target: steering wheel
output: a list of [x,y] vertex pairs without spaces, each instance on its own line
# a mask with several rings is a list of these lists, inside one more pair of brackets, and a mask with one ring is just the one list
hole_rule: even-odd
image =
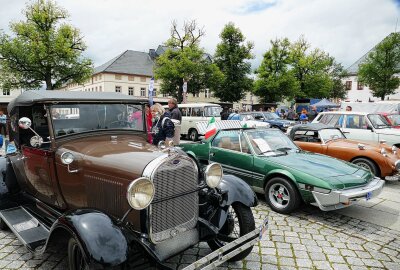
[[110,128],[115,127],[132,127],[132,124],[134,123],[124,120],[116,120],[118,121],[114,121],[109,124],[109,126]]

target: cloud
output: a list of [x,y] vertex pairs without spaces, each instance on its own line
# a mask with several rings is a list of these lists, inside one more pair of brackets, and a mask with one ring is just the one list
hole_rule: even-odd
[[[93,59],[97,67],[126,50],[147,51],[151,48],[155,48],[167,40],[170,33],[171,21],[176,20],[181,28],[185,20],[195,19],[200,27],[204,27],[206,34],[201,41],[201,45],[209,54],[214,54],[216,46],[220,41],[219,35],[226,24],[231,21],[239,28],[248,41],[254,42],[255,46],[253,53],[256,57],[252,61],[253,68],[258,67],[266,50],[270,48],[270,39],[287,37],[293,42],[303,35],[310,42],[313,48],[318,47],[327,52],[347,67],[372,48],[387,35],[395,30],[396,20],[400,17],[399,0],[322,0],[263,0],[212,0],[194,1],[172,0],[167,1],[151,0],[142,1],[134,0],[60,0],[56,2],[70,13],[69,23],[80,29],[88,48],[85,54]],[[0,12],[0,29],[8,31],[9,21],[24,19],[21,11],[25,6],[24,1],[8,1],[2,0]]]
[[253,2],[246,3],[242,6],[241,6],[237,12],[239,14],[246,14],[258,12],[261,12],[276,5],[276,1],[272,2],[267,1],[263,1],[257,0],[259,1],[251,1]]

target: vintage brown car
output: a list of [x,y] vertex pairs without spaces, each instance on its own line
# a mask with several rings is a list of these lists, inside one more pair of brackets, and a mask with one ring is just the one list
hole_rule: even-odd
[[375,175],[388,180],[400,180],[400,153],[396,146],[391,147],[384,143],[377,144],[371,143],[361,143],[357,141],[346,139],[345,135],[337,128],[318,123],[310,123],[306,124],[293,126],[289,131],[290,138],[303,150],[322,154],[341,159],[371,170]]
[[[45,251],[52,243],[65,241],[70,269],[96,269],[104,267],[117,267],[127,269],[163,268],[163,261],[202,241],[207,241],[212,250],[219,250],[202,259],[202,263],[214,266],[225,260],[240,260],[247,256],[258,238],[259,229],[256,229],[251,207],[257,205],[257,198],[248,185],[239,178],[223,174],[221,166],[216,163],[208,165],[203,173],[196,162],[179,149],[174,147],[165,148],[152,146],[145,141],[147,137],[143,111],[146,100],[138,99],[116,93],[100,93],[53,91],[26,91],[11,102],[8,107],[11,125],[10,137],[12,141],[5,157],[0,158],[1,179],[0,188],[0,227],[11,229],[27,249],[37,254]],[[130,114],[142,112],[142,119],[131,120]],[[197,264],[190,269],[196,269],[202,265]]]

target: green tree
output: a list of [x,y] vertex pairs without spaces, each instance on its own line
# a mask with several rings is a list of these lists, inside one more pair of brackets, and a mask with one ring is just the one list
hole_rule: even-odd
[[298,88],[298,84],[291,70],[289,70],[289,64],[290,44],[289,39],[286,38],[282,39],[270,40],[272,47],[264,54],[262,62],[258,69],[256,70],[257,78],[254,83],[254,93],[261,98],[262,103],[279,102],[286,98],[295,98]]
[[160,56],[156,60],[156,64],[154,72],[157,79],[161,79],[161,92],[166,93],[175,97],[181,102],[183,97],[183,83],[187,81],[187,92],[194,94],[198,93],[202,90],[208,89],[213,90],[222,75],[216,65],[211,62],[211,57],[205,53],[203,49],[199,46],[201,37],[205,35],[204,30],[198,27],[196,21],[192,20],[184,23],[183,32],[178,30],[176,21],[173,21],[171,29],[171,36],[165,44],[167,50]]
[[330,75],[330,71],[334,62],[333,58],[323,51],[317,48],[311,51],[310,50],[311,45],[302,37],[299,40],[292,44],[290,51],[290,55],[289,60],[292,72],[299,84],[299,90],[297,93],[297,97],[306,97],[321,98],[328,97],[333,86],[333,81]]
[[343,82],[342,79],[348,76],[347,72],[346,71],[341,64],[338,63],[333,60],[332,59],[333,63],[329,73],[332,80],[332,87],[330,91],[328,97],[330,98],[339,99],[343,99],[347,96],[347,91]]
[[215,91],[214,95],[222,101],[232,102],[236,102],[242,99],[247,91],[250,91],[252,87],[252,81],[249,75],[251,72],[251,64],[245,61],[254,58],[250,51],[254,48],[253,43],[249,42],[245,43],[245,38],[240,29],[235,27],[234,23],[228,23],[221,32],[220,37],[222,41],[217,45],[216,52],[214,56],[214,62],[223,73],[223,77]]
[[82,57],[82,53],[86,48],[81,36],[79,30],[67,24],[61,22],[69,17],[67,12],[50,0],[39,0],[28,4],[25,13],[26,20],[9,24],[10,28],[14,35],[13,37],[3,33],[0,34],[0,67],[2,71],[1,80],[4,84],[14,88],[37,89],[45,82],[47,90],[53,90],[68,82],[83,83],[92,73],[92,60]]
[[376,46],[374,50],[370,52],[364,62],[359,67],[358,77],[359,81],[369,86],[374,97],[378,97],[384,100],[385,96],[390,95],[395,93],[400,84],[400,78],[394,75],[400,72],[400,33],[392,33]]

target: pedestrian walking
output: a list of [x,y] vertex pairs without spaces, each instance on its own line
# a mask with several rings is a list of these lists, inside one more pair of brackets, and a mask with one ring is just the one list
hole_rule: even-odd
[[308,120],[311,122],[315,119],[318,114],[317,109],[317,107],[316,106],[313,106],[312,105],[311,110],[308,114]]

